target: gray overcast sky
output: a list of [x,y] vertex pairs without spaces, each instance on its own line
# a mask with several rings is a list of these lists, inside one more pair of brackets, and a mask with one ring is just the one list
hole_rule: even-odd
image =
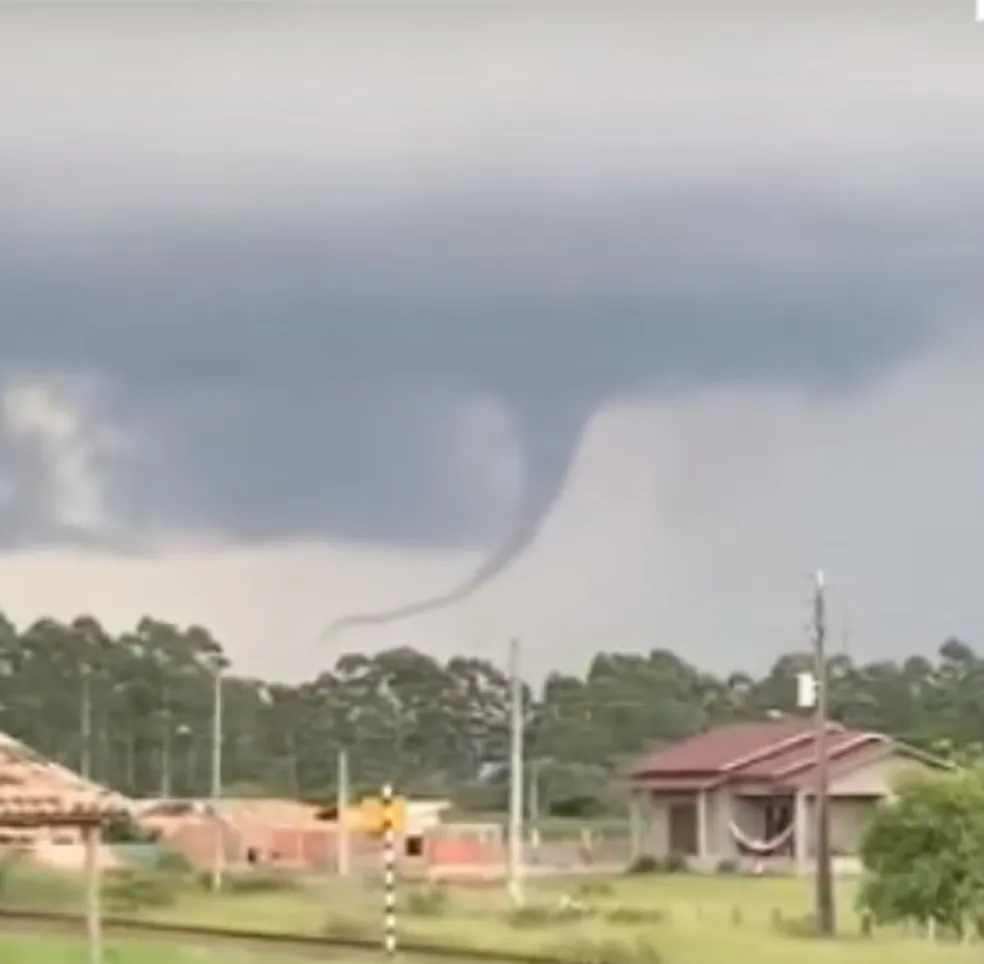
[[[669,646],[713,668],[762,664],[803,638],[809,570],[828,569],[835,613],[849,600],[855,652],[869,656],[932,648],[951,633],[979,643],[984,629],[984,264],[984,35],[968,3],[729,3],[187,7],[11,8],[0,13],[0,573],[4,605],[17,619],[91,611],[117,628],[147,612],[213,626],[243,668],[293,677],[319,669],[341,649],[410,643],[436,651],[499,651],[511,632],[526,637],[533,670],[578,665],[597,648]],[[453,610],[318,642],[333,619],[410,602],[452,589],[506,543],[515,551],[498,577]]]

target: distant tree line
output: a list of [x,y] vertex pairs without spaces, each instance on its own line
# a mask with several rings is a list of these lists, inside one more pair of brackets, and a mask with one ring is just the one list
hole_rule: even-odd
[[[507,798],[501,768],[508,746],[508,678],[492,660],[461,656],[443,662],[411,648],[341,655],[332,669],[296,686],[236,676],[220,645],[207,630],[143,618],[131,632],[111,635],[94,618],[82,616],[67,624],[45,618],[21,631],[0,615],[0,728],[54,759],[133,796],[203,796],[209,791],[213,677],[217,666],[224,674],[224,781],[228,794],[324,795],[334,790],[338,748],[347,748],[354,786],[372,790],[388,779],[408,793],[450,796],[471,809],[500,810]],[[598,652],[584,676],[556,673],[525,691],[526,749],[542,813],[604,812],[618,805],[613,772],[645,748],[724,723],[761,717],[767,711],[795,712],[796,673],[812,665],[809,653],[784,654],[761,679],[739,671],[723,677],[700,670],[669,650],[656,649],[646,654]],[[845,725],[881,730],[927,750],[976,757],[984,740],[984,661],[966,644],[950,638],[932,659],[920,656],[861,664],[836,654],[829,663],[831,713]]]

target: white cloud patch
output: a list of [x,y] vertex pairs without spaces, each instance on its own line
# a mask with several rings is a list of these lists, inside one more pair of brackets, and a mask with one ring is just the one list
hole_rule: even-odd
[[[112,534],[114,517],[106,475],[111,470],[106,460],[118,457],[125,447],[121,434],[100,421],[91,403],[92,393],[76,380],[17,377],[7,381],[0,392],[0,417],[11,471],[6,476],[5,502],[15,507],[19,501],[32,504],[44,517],[42,522],[55,529],[86,537],[104,537]],[[17,478],[15,465],[32,465],[33,471]]]

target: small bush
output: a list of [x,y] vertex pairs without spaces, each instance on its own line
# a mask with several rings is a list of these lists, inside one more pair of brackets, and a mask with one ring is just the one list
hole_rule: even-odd
[[650,855],[642,855],[636,858],[626,869],[626,873],[632,875],[641,875],[665,873],[680,873],[689,872],[690,866],[688,859],[685,855],[678,853],[672,853],[661,858]]
[[328,939],[359,941],[378,939],[380,935],[380,927],[378,921],[370,923],[365,920],[348,916],[332,914],[326,920],[322,928],[322,935]]
[[109,844],[146,844],[156,842],[159,838],[159,832],[148,829],[135,822],[128,814],[119,814],[113,818],[103,827],[102,836],[103,842]]
[[116,912],[132,912],[142,909],[166,907],[172,905],[176,899],[176,889],[172,881],[163,875],[133,870],[118,871],[106,879],[102,888],[103,901],[107,908]]
[[509,925],[515,928],[531,928],[549,926],[555,922],[555,915],[553,909],[543,905],[525,905],[511,909],[508,918]]
[[816,938],[820,936],[820,932],[815,915],[811,914],[802,915],[791,918],[786,918],[774,913],[772,921],[773,929],[784,936],[792,938],[803,939]]
[[663,873],[687,873],[690,869],[689,861],[685,855],[678,853],[672,853],[664,859],[660,868]]
[[555,956],[565,964],[662,964],[663,958],[658,949],[648,942],[642,940],[631,943],[607,940],[597,941],[584,939],[572,942],[557,948]]
[[667,923],[669,917],[666,911],[658,908],[649,908],[625,906],[621,906],[609,910],[605,915],[605,920],[613,925],[630,926],[654,925]]
[[587,880],[580,883],[576,889],[576,894],[581,897],[588,898],[608,897],[612,895],[614,891],[612,884],[608,881],[604,880]]
[[556,906],[537,904],[525,905],[511,910],[508,919],[510,925],[520,929],[544,927],[581,921],[593,916],[594,910],[582,902],[565,895]]
[[[231,894],[240,896],[298,891],[301,887],[299,880],[294,876],[288,873],[272,871],[241,872],[223,879],[223,890]],[[210,886],[210,875],[203,874],[204,881]]]
[[571,922],[586,919],[594,914],[593,909],[582,901],[565,895],[554,910],[554,920],[559,923]]
[[17,853],[4,858],[2,899],[8,906],[51,910],[65,908],[76,910],[83,891],[82,882],[78,876],[35,865],[22,859]]
[[153,862],[153,870],[160,874],[165,874],[179,876],[191,876],[195,871],[194,867],[185,855],[176,850],[162,849]]
[[447,908],[449,897],[448,892],[445,888],[437,886],[412,890],[408,895],[405,902],[405,911],[412,916],[427,917],[441,916]]
[[717,864],[715,870],[717,874],[724,875],[735,875],[739,874],[741,870],[741,866],[739,861],[733,858],[723,858]]

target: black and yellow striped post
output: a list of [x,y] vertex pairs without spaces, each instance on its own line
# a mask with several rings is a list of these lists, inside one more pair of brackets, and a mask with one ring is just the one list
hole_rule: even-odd
[[394,803],[392,786],[388,784],[382,788],[382,818],[384,885],[384,950],[389,957],[396,954],[396,897],[395,893],[396,877],[396,868]]

